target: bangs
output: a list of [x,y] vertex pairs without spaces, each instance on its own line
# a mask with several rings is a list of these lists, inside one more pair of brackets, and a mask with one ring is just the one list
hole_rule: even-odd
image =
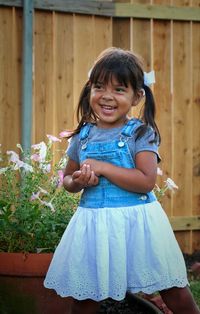
[[[116,60],[101,60],[104,62],[97,62],[92,70],[90,77],[90,81],[93,85],[99,82],[105,84],[106,86],[109,82],[113,82],[114,78],[118,83],[127,87],[130,82],[131,72],[132,71],[129,71],[128,67],[123,64],[120,64],[119,60],[115,61]],[[131,81],[131,85],[133,85],[132,83]]]

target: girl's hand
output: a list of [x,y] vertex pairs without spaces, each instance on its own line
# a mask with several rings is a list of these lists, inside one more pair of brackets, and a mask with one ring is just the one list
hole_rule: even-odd
[[99,180],[98,181],[98,177],[95,174],[93,170],[92,172],[90,165],[88,164],[83,164],[81,167],[81,169],[76,171],[72,174],[72,178],[73,182],[83,187],[83,188],[85,187],[97,185]]
[[101,175],[101,172],[104,162],[98,160],[92,159],[89,158],[89,159],[84,160],[84,161],[81,166],[81,169],[86,166],[89,166],[92,171],[94,171],[94,172],[97,177]]
[[69,159],[65,169],[64,176],[63,184],[65,189],[70,192],[74,193],[79,192],[84,188],[88,186],[94,186],[98,184],[99,183],[99,179],[98,178],[95,174],[93,170],[92,171],[90,165],[86,166],[88,165],[83,166],[83,164],[80,170],[80,165],[74,161],[70,159]]

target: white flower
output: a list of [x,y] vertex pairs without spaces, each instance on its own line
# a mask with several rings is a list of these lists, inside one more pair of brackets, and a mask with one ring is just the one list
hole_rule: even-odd
[[39,167],[40,167],[40,168],[43,172],[44,173],[50,173],[51,169],[51,164],[50,163],[48,164],[43,164],[41,163]]
[[39,151],[40,161],[43,162],[44,162],[46,157],[47,151],[47,147],[46,145],[43,141],[38,144],[33,144],[31,147],[34,149]]
[[22,162],[21,168],[22,168],[27,172],[33,172],[34,171],[32,166],[26,163]]
[[163,171],[158,167],[157,168],[157,175],[163,176],[161,175],[163,175]]
[[178,187],[175,183],[171,178],[167,178],[167,180],[165,181],[167,188],[173,191],[174,189],[178,189]]
[[9,167],[3,167],[5,168],[0,168],[0,174],[2,174],[6,172]]
[[9,155],[10,155],[10,159],[9,160],[14,163],[18,163],[19,160],[20,162],[19,157],[19,156],[16,152],[12,151],[8,151],[6,152],[8,156]]
[[9,160],[14,163],[14,168],[12,169],[17,170],[21,168],[22,168],[27,172],[33,172],[33,167],[30,165],[26,163],[19,159],[19,155],[16,152],[12,151],[7,151],[7,154],[10,155],[10,159]]

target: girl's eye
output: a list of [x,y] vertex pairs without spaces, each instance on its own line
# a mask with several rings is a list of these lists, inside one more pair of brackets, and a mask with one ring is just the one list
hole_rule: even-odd
[[116,87],[116,91],[119,92],[125,92],[125,88],[123,87]]
[[93,85],[93,88],[98,89],[102,89],[103,87],[103,85],[99,83],[97,83]]

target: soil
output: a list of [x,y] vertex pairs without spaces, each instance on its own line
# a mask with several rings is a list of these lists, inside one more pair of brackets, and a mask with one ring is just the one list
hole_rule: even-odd
[[99,314],[131,314],[135,313],[140,314],[147,314],[147,313],[143,311],[145,310],[140,308],[142,307],[138,304],[135,304],[130,310],[130,308],[126,299],[118,302],[111,300],[113,299],[109,299],[103,302],[102,301],[101,307],[98,313]]
[[[102,302],[101,307],[98,313],[99,314],[149,314],[153,312],[151,311],[147,312],[147,310],[148,309],[142,308],[141,304],[137,303],[137,302],[130,308],[127,300],[125,297],[125,299],[119,302],[114,301],[111,299],[105,300],[107,301]],[[195,274],[192,270],[192,267],[195,263],[200,262],[200,251],[196,252],[195,252],[191,255],[187,254],[183,254],[188,272],[190,274],[192,273],[194,279],[195,276],[199,276],[199,274]],[[160,311],[163,313],[167,313],[167,311]]]

